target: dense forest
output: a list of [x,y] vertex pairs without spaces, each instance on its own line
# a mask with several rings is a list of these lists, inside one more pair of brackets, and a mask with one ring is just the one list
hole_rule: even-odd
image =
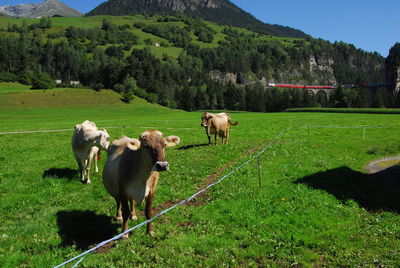
[[[266,112],[281,111],[287,108],[306,107],[392,107],[396,105],[393,95],[384,88],[367,89],[361,85],[365,83],[385,83],[384,58],[375,53],[368,53],[342,42],[333,43],[309,37],[305,39],[279,39],[246,30],[225,26],[220,32],[210,23],[182,16],[176,17],[150,17],[142,22],[124,23],[114,23],[112,19],[104,19],[99,27],[80,28],[76,26],[54,27],[52,19],[43,18],[35,23],[10,24],[0,30],[0,81],[17,81],[31,85],[35,88],[50,88],[55,86],[54,79],[61,79],[64,83],[60,86],[68,86],[70,80],[79,80],[82,85],[98,90],[105,88],[112,89],[122,94],[122,98],[128,102],[132,101],[135,95],[169,107],[188,110],[213,109],[245,110]],[[336,84],[337,90],[328,98],[322,91],[315,95],[304,89],[283,89],[267,87],[265,81],[307,84],[319,83]],[[138,36],[144,33],[164,40],[160,45],[168,51],[177,48],[181,49],[180,55],[174,57],[165,53],[161,57],[153,53],[154,40]],[[225,82],[209,75],[216,71],[222,74],[236,74],[236,81]],[[314,61],[315,68],[311,69],[310,58]],[[345,84],[354,84],[351,88],[340,86]]]

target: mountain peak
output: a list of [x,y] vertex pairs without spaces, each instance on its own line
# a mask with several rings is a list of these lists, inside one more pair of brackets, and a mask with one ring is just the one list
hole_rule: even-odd
[[40,17],[51,17],[56,15],[66,17],[78,17],[83,15],[80,12],[74,9],[69,7],[58,0],[46,0],[38,4],[24,4],[12,5],[0,6],[0,13],[10,16],[15,17],[35,18]]
[[258,32],[267,33],[276,36],[305,38],[306,34],[299,30],[283,26],[267,24],[257,19],[228,0],[133,0],[110,0],[101,4],[86,15],[90,16],[99,15],[124,15],[141,14],[145,13],[149,14],[174,15],[182,13],[191,17],[201,18],[208,21],[250,29]]

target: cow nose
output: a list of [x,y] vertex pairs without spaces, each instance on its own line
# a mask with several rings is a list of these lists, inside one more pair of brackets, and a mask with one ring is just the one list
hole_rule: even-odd
[[163,162],[159,161],[155,163],[155,170],[158,171],[167,171],[169,168],[169,163],[167,162]]
[[202,128],[203,127],[208,126],[204,123],[201,123]]

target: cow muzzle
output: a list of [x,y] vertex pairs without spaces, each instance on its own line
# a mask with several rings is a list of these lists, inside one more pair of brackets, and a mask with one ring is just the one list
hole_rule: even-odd
[[169,163],[167,162],[163,162],[159,161],[154,164],[153,169],[155,171],[165,171],[169,170]]
[[207,124],[203,123],[201,123],[202,128],[203,127],[207,127]]

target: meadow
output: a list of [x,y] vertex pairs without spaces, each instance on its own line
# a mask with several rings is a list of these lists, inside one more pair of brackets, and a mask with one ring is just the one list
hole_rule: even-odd
[[[200,126],[200,112],[184,112],[150,104],[136,97],[131,104],[120,103],[118,95],[106,90],[98,92],[82,89],[61,89],[33,92],[18,86],[1,84],[0,96],[0,267],[45,267],[54,266],[121,232],[121,224],[114,222],[115,207],[114,200],[106,193],[101,180],[101,171],[106,159],[106,152],[99,164],[100,174],[92,173],[92,184],[84,185],[80,181],[70,144],[73,126],[87,119],[106,129],[114,139],[122,135],[137,137],[146,129],[155,128],[167,135],[178,135],[181,139],[180,145],[166,150],[171,170],[161,174],[155,198],[154,208],[157,213],[184,199],[232,170],[273,141],[274,146],[261,157],[261,187],[259,186],[257,164],[253,162],[239,170],[206,193],[158,218],[154,223],[156,234],[154,238],[147,236],[144,228],[136,229],[127,240],[115,242],[90,254],[80,263],[78,267],[195,266],[268,266],[277,267],[300,266],[369,266],[396,267],[400,265],[400,184],[397,177],[366,173],[365,166],[373,160],[400,154],[399,114],[269,113],[231,112],[232,119],[240,124],[231,130],[231,139],[229,145],[207,146],[205,132]],[[5,133],[3,132],[58,130],[60,132]],[[144,221],[143,206],[139,208],[138,223]],[[68,98],[69,94],[80,94],[75,102]],[[284,135],[277,140],[277,135],[286,129]],[[322,128],[317,126],[336,126],[336,128]],[[374,126],[365,129],[356,126]],[[130,222],[130,228],[137,223]]]

